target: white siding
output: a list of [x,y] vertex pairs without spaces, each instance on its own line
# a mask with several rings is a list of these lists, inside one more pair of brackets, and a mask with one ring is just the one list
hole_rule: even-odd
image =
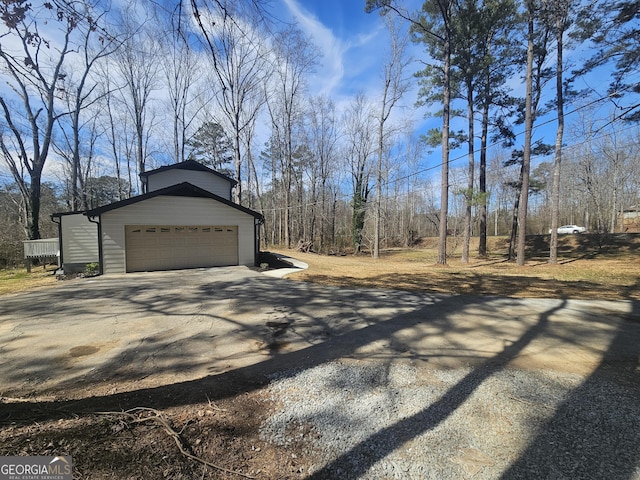
[[73,214],[60,216],[62,228],[62,259],[65,264],[77,264],[99,262],[98,235],[97,224],[89,221],[85,215],[81,214]]
[[238,261],[240,265],[253,265],[255,260],[254,217],[237,209],[211,199],[174,196],[160,196],[104,213],[101,218],[103,242],[103,273],[125,273],[126,269],[125,246],[125,225],[231,225],[238,226]]
[[175,168],[151,174],[148,177],[148,192],[150,192],[178,184],[183,182],[187,182],[206,190],[230,201],[231,184],[226,180],[212,173],[203,171],[185,170]]

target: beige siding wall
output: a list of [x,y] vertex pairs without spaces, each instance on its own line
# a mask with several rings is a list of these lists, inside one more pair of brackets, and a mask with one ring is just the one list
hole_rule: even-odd
[[91,263],[99,261],[98,238],[97,224],[90,222],[84,214],[61,215],[62,233],[62,256],[64,264],[72,264]]
[[148,193],[157,190],[184,182],[188,182],[224,198],[230,201],[230,183],[224,179],[209,172],[173,169],[149,175],[148,180]]
[[254,239],[254,217],[250,215],[211,199],[201,198],[159,196],[102,214],[103,256],[103,273],[124,273],[126,269],[125,246],[125,225],[171,225],[180,226],[209,225],[219,225],[238,226],[238,259],[240,265],[253,265],[255,244]]

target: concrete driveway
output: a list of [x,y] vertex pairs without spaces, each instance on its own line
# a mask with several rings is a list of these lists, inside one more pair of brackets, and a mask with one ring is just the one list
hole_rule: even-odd
[[245,376],[262,377],[287,368],[313,366],[338,358],[391,359],[427,369],[444,366],[471,366],[499,356],[504,363],[526,368],[543,368],[587,375],[604,360],[637,362],[640,329],[638,304],[627,302],[456,297],[388,291],[333,288],[271,277],[246,267],[219,268],[132,274],[63,281],[53,288],[0,298],[0,395],[6,397],[60,395],[64,396],[101,395],[178,383],[240,370]]

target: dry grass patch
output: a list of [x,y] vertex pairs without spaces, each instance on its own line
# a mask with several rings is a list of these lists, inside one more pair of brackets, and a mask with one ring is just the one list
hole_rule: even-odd
[[325,256],[280,250],[280,252],[297,258],[309,264],[309,270],[291,276],[292,279],[336,286],[381,288],[469,295],[492,295],[518,297],[594,299],[640,299],[640,238],[632,237],[629,245],[589,246],[584,236],[562,238],[561,253],[558,265],[550,265],[547,260],[548,250],[534,244],[540,240],[532,237],[529,253],[530,260],[522,267],[505,260],[504,252],[499,248],[503,240],[494,238],[490,244],[491,256],[487,259],[472,258],[469,264],[462,264],[458,253],[455,249],[445,266],[435,264],[437,251],[434,247],[386,250],[378,261],[368,256]]
[[45,270],[38,268],[34,268],[31,273],[27,273],[26,269],[10,269],[0,270],[0,296],[4,295],[13,294],[56,285],[56,279],[53,273],[57,267],[52,267]]

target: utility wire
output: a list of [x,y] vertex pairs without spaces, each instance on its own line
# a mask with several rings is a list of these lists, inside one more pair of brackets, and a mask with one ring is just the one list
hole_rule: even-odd
[[[390,180],[384,183],[388,186],[433,170],[438,169],[442,166],[442,162],[430,166]],[[578,142],[563,146],[561,150],[566,151],[602,138],[606,137],[611,133],[603,131],[597,135],[590,137]],[[285,207],[267,208],[263,209],[264,212],[271,212],[289,210],[294,210],[321,205],[321,202],[317,201]],[[575,108],[564,115],[570,115],[590,107],[611,97],[620,93],[615,91],[614,93],[601,97],[586,104]],[[464,153],[449,160],[449,164],[468,157],[468,153]],[[342,193],[333,197],[336,199],[350,199],[353,193]],[[540,123],[534,127],[537,128],[555,122],[558,118],[553,118]],[[405,192],[385,197],[388,199],[393,199],[400,198],[409,192]],[[617,131],[620,133],[637,128],[639,127],[634,124]],[[487,149],[500,145],[500,142],[495,142],[487,146]],[[533,159],[545,157],[549,155],[532,155]],[[491,168],[486,171],[489,173],[494,173],[499,169]],[[459,186],[454,181],[450,186]],[[519,132],[516,137],[520,136],[525,132]],[[475,155],[480,150],[474,150]],[[622,120],[616,119],[614,123]]]
[[[577,113],[601,102],[615,98],[625,91],[631,88],[630,86],[626,88],[600,97],[586,104],[575,108],[564,115],[567,116]],[[442,167],[443,163],[441,162],[416,171],[401,177],[395,178],[387,182],[387,184],[395,183]],[[468,157],[470,152],[465,152],[453,158],[450,158],[447,163],[450,165],[457,161]],[[555,122],[559,119],[555,117],[538,124],[534,125],[534,129],[536,129]],[[486,148],[488,150],[493,147],[500,146],[503,142],[497,141],[487,145]],[[526,132],[523,130],[514,135],[516,138],[521,137]],[[480,149],[474,148],[473,152],[474,156],[480,152]],[[537,158],[545,155],[536,155],[531,158]],[[613,122],[622,120],[617,117]],[[567,147],[563,147],[565,150]]]

